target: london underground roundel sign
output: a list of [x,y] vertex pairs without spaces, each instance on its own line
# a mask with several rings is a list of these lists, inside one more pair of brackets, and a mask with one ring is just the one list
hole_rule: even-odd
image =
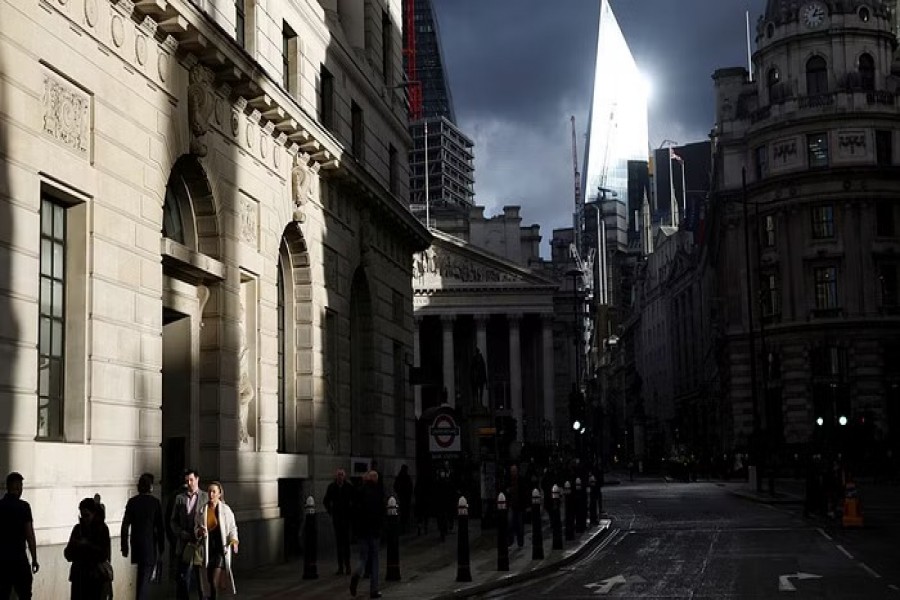
[[432,452],[457,452],[461,451],[460,429],[451,414],[442,413],[437,415],[433,421],[429,430],[429,450]]

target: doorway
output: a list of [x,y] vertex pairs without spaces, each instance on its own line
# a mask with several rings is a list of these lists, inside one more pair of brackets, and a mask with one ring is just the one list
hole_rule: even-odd
[[170,496],[176,494],[182,483],[182,472],[188,465],[191,424],[192,360],[192,335],[191,320],[188,315],[169,308],[163,308],[162,388],[162,436],[161,453],[162,475],[161,486],[164,494]]

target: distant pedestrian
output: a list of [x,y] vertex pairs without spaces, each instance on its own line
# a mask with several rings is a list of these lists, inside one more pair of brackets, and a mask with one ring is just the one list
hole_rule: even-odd
[[520,549],[524,544],[524,512],[526,508],[525,497],[527,494],[530,502],[526,483],[520,480],[518,469],[517,465],[512,465],[509,470],[509,483],[506,488],[506,499],[511,522],[509,533],[508,545],[512,544],[514,539]]
[[199,561],[195,524],[197,512],[209,501],[207,492],[199,489],[200,481],[199,474],[194,469],[186,469],[184,475],[185,491],[176,496],[170,521],[170,525],[176,537],[176,559],[178,563],[178,573],[176,581],[176,600],[189,600],[192,586],[196,585],[198,599],[203,600],[203,595],[200,582]]
[[346,474],[344,468],[339,468],[336,472],[334,481],[328,486],[323,503],[326,510],[331,517],[336,541],[338,565],[336,575],[350,574],[351,570],[350,563],[350,530],[352,514],[354,492],[353,487],[346,479]]
[[155,571],[161,567],[161,560],[165,550],[165,536],[162,509],[159,499],[152,495],[154,479],[151,473],[143,473],[137,483],[138,494],[129,499],[126,506],[121,527],[121,547],[122,555],[127,558],[130,550],[131,563],[137,566],[136,600],[147,600],[149,596],[151,579]]
[[[19,600],[31,600],[33,575],[37,573],[40,567],[36,557],[36,545],[31,508],[28,502],[21,500],[24,478],[20,473],[12,472],[6,476],[6,493],[0,501],[0,572],[0,600],[8,600],[13,589]],[[25,550],[26,544],[31,556],[30,566]]]
[[224,501],[224,490],[221,482],[213,481],[207,487],[207,503],[197,509],[195,521],[196,537],[201,550],[203,575],[200,580],[200,587],[206,600],[217,600],[220,591],[232,595],[236,594],[236,589],[232,566],[233,555],[238,553],[239,542],[237,525],[233,511]]
[[355,596],[360,578],[369,564],[371,570],[370,581],[370,598],[380,598],[381,594],[378,589],[379,581],[378,555],[384,516],[384,500],[378,485],[378,473],[370,470],[364,477],[362,487],[359,493],[358,506],[353,509],[359,515],[357,533],[359,541],[359,563],[351,578],[350,585],[351,596]]
[[403,464],[398,474],[395,479],[393,486],[399,505],[401,531],[405,533],[410,519],[413,488],[413,484],[412,479],[409,473],[408,465]]
[[85,498],[79,504],[79,523],[74,526],[64,552],[65,559],[72,563],[69,576],[71,584],[71,600],[103,600],[108,597],[112,576],[110,564],[111,558],[111,545],[108,527],[104,521],[101,508],[93,498]]

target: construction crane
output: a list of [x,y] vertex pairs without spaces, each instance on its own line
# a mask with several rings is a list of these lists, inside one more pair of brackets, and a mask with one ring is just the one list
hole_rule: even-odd
[[578,168],[577,143],[575,120],[574,115],[570,116],[572,140],[572,156],[573,162],[574,184],[575,215],[574,222],[574,242],[576,247],[583,249],[581,241],[584,224],[584,199],[581,193],[580,184],[580,174]]

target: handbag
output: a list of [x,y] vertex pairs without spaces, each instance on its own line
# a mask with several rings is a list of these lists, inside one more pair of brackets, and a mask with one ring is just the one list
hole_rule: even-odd
[[97,564],[97,573],[98,577],[101,581],[112,582],[114,579],[114,571],[110,561],[104,561]]
[[193,564],[194,559],[197,549],[197,544],[193,542],[187,542],[184,547],[180,559],[183,564]]

